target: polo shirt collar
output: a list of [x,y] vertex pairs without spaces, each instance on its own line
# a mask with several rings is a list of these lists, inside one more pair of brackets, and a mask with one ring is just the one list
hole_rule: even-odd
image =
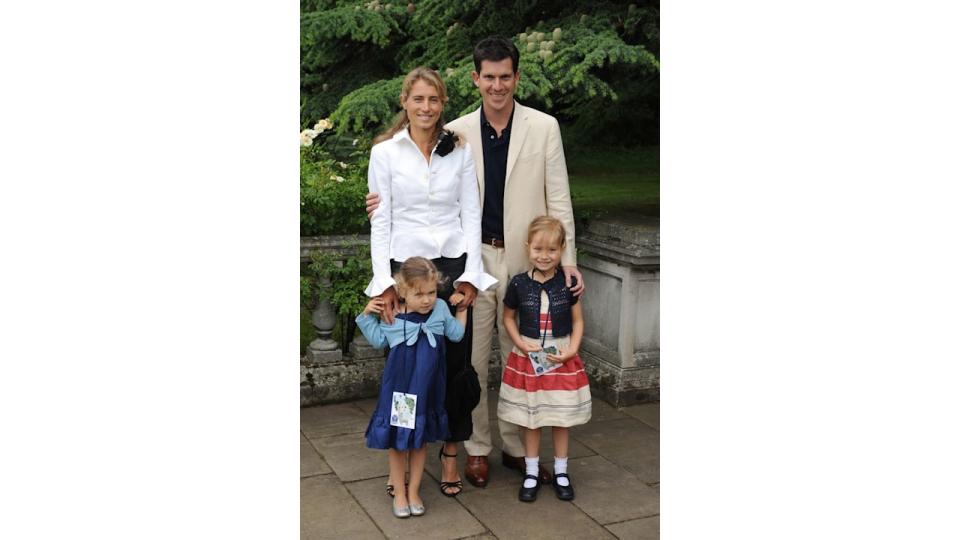
[[[482,127],[492,127],[487,120],[484,111],[483,106],[481,103],[480,112],[480,122]],[[514,100],[514,105],[509,119],[504,131],[509,131],[512,127],[512,121],[515,113],[517,109],[517,104]]]

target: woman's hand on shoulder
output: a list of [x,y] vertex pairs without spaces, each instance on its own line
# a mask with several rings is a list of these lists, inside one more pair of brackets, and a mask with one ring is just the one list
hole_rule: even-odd
[[367,308],[375,307],[379,308],[374,311],[386,324],[393,324],[393,315],[400,310],[400,304],[397,298],[397,291],[392,287],[387,287],[380,295],[372,298],[363,312],[367,314]]

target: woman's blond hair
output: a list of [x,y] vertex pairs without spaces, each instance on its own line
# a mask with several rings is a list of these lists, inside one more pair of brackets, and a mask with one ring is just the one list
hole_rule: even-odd
[[[415,68],[405,76],[401,88],[400,100],[401,106],[410,94],[413,84],[421,80],[425,82],[436,89],[439,98],[445,107],[448,98],[445,85],[440,75],[435,70],[422,66]],[[388,140],[401,130],[406,128],[409,123],[406,110],[402,109],[394,118],[388,129],[374,139],[373,144]],[[431,137],[431,146],[436,144],[445,124],[441,111]]]
[[398,273],[393,277],[396,282],[399,295],[404,296],[406,292],[414,283],[423,281],[428,283],[439,282],[442,276],[432,261],[423,257],[416,256],[409,258],[402,263]]
[[565,229],[560,221],[553,217],[544,215],[537,217],[531,221],[528,228],[527,245],[529,246],[535,236],[540,233],[545,233],[552,234],[552,239],[558,242],[560,247],[564,248],[566,244],[566,236]]

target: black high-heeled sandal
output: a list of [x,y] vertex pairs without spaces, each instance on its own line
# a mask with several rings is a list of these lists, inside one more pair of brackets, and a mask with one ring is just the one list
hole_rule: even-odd
[[[449,497],[455,497],[461,493],[463,488],[463,484],[462,479],[451,482],[442,481],[443,469],[443,464],[442,459],[445,457],[456,458],[458,454],[447,454],[443,451],[445,446],[440,445],[438,457],[441,461],[441,473],[440,490],[443,495]],[[447,491],[449,489],[457,489],[457,491],[452,493]]]

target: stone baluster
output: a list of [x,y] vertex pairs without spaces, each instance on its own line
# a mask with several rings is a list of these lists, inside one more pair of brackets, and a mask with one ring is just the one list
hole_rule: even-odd
[[337,321],[337,316],[329,300],[321,300],[313,312],[311,320],[318,336],[310,343],[307,350],[308,357],[314,364],[320,364],[341,361],[343,356],[338,344],[332,338],[332,333]]

